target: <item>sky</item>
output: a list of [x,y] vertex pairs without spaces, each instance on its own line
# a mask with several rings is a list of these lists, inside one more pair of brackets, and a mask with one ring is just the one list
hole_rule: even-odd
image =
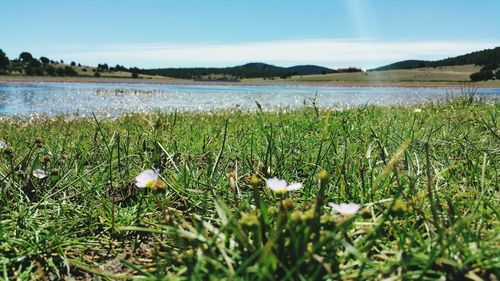
[[251,62],[262,62],[285,66],[305,64],[315,64],[333,68],[352,66],[370,68],[406,59],[439,59],[458,55],[478,50],[500,46],[500,0],[248,0],[9,0],[0,0],[0,48],[11,58],[17,57],[21,51],[28,51],[36,57],[45,56],[55,60],[75,61],[85,65],[95,65],[99,63],[118,64],[143,68],[209,66],[231,66]]

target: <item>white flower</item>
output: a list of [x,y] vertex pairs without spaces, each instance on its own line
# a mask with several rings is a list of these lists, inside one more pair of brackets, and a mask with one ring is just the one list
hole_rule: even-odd
[[142,172],[135,178],[136,182],[135,185],[140,188],[143,188],[151,186],[157,179],[158,181],[159,174],[159,170],[153,170],[149,169]]
[[140,173],[135,179],[136,181],[135,185],[140,188],[150,188],[154,190],[159,189],[164,189],[166,186],[164,182],[158,179],[159,177],[159,170],[153,170],[149,169]]
[[418,108],[415,108],[414,111],[415,113],[419,113],[422,112],[422,109]]
[[359,205],[354,203],[350,203],[344,204],[346,203],[337,204],[333,203],[329,203],[329,206],[335,211],[343,215],[352,215],[358,212],[358,210],[362,207]]
[[281,180],[275,177],[274,178],[268,179],[266,181],[266,186],[274,192],[277,193],[285,193],[289,191],[293,191],[301,189],[303,187],[302,183],[293,183],[289,185],[288,186],[286,180]]
[[39,179],[42,179],[46,177],[47,176],[44,170],[40,169],[37,169],[33,171],[33,176]]
[[0,149],[4,148],[8,145],[7,144],[5,141],[1,140],[0,141]]

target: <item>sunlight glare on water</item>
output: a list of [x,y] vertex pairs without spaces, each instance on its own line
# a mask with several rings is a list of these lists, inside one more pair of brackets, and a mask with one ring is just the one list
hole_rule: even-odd
[[[194,112],[199,111],[232,110],[236,109],[249,110],[257,110],[256,102],[260,103],[264,110],[287,109],[295,109],[310,105],[316,97],[316,106],[323,108],[343,108],[355,106],[372,105],[407,104],[441,100],[454,96],[460,95],[460,89],[454,88],[428,88],[317,86],[273,85],[260,86],[238,85],[165,85],[123,84],[65,83],[8,83],[0,85],[0,115],[5,116],[45,115],[49,116],[67,114],[77,117],[91,116],[93,112],[99,116],[118,116],[128,112],[146,113],[158,110],[167,112],[184,111]],[[500,96],[500,88],[481,88],[477,90],[478,96],[497,100]]]

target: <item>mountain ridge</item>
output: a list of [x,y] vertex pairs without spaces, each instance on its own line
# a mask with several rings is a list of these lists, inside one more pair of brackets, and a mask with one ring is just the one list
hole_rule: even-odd
[[246,64],[229,67],[203,67],[181,68],[167,68],[141,69],[140,73],[145,74],[166,76],[176,78],[201,80],[213,78],[219,80],[235,80],[245,78],[256,78],[289,77],[293,75],[304,75],[319,74],[336,73],[337,70],[315,65],[299,65],[288,67],[282,67],[270,64],[258,62],[245,63]]

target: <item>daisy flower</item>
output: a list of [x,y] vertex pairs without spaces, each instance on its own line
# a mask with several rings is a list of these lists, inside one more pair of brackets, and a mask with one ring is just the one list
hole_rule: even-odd
[[288,186],[286,180],[281,180],[275,177],[274,178],[268,179],[266,181],[266,186],[274,192],[283,194],[284,193],[301,189],[303,187],[302,183],[293,183],[289,185]]
[[33,171],[33,176],[39,179],[42,179],[46,177],[47,176],[45,171],[41,169],[37,169]]
[[329,203],[329,206],[335,211],[343,215],[352,215],[358,212],[358,210],[362,207],[359,205],[354,203],[350,203],[344,204],[346,203],[337,204],[333,203]]
[[7,147],[7,144],[4,140],[0,140],[0,149]]
[[159,189],[165,189],[166,185],[163,181],[159,180],[159,170],[153,170],[149,169],[142,172],[135,178],[136,182],[135,185],[140,188],[150,188],[154,190]]

